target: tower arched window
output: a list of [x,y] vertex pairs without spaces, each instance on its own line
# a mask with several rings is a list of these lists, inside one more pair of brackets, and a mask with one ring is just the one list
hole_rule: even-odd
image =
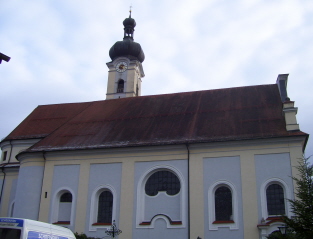
[[108,224],[112,223],[112,219],[113,203],[113,195],[110,191],[106,190],[102,192],[101,192],[98,199],[98,206],[97,223],[103,223]]
[[117,91],[117,93],[123,93],[124,91],[124,80],[120,79],[118,82]]
[[221,186],[217,188],[215,192],[215,220],[218,221],[232,221],[233,219],[232,197],[232,195],[231,190],[227,187],[225,186]]
[[285,201],[284,190],[282,186],[276,183],[269,185],[266,190],[267,212],[268,211],[268,216],[279,215],[284,215],[285,213]]

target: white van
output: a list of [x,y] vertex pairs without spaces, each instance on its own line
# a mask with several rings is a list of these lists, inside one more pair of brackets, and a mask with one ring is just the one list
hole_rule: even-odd
[[0,239],[75,239],[75,237],[71,230],[63,227],[41,222],[28,219],[10,218],[0,218]]

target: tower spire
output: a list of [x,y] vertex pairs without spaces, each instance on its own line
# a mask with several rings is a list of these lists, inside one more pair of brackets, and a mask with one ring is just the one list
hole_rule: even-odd
[[136,23],[135,21],[131,16],[131,12],[132,12],[131,10],[132,6],[130,6],[130,11],[129,9],[130,14],[128,19],[127,17],[123,22],[124,28],[124,38],[122,39],[128,39],[133,40],[134,31],[135,25],[136,27]]

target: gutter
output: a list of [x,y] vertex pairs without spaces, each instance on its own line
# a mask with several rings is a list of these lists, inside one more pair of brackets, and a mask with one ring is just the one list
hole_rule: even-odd
[[188,192],[188,237],[189,239],[191,238],[190,221],[190,154],[189,145],[188,143],[184,144],[186,145],[187,151],[187,167],[188,167],[187,171],[188,185],[187,184]]

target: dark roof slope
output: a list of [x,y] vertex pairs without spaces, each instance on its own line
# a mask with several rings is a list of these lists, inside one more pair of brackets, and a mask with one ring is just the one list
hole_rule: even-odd
[[[287,132],[284,118],[282,112],[282,104],[277,85],[264,85],[181,93],[138,97],[109,100],[86,103],[68,104],[40,106],[13,131],[6,139],[22,137],[21,138],[39,134],[49,135],[27,150],[27,152],[103,148],[188,143],[225,141],[293,136],[306,134],[300,131],[294,132]],[[33,123],[36,118],[45,120],[35,128]]]
[[84,109],[90,105],[90,103],[71,103],[68,104],[43,105],[39,106],[15,128],[3,141],[9,140],[20,139],[30,139],[41,138],[45,137],[52,132],[84,110]]

